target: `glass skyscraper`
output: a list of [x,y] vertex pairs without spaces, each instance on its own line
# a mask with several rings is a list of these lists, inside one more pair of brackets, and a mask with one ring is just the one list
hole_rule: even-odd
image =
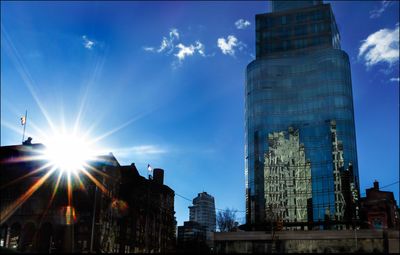
[[262,225],[271,219],[269,214],[287,223],[304,222],[332,221],[343,222],[352,217],[349,211],[349,183],[355,193],[359,192],[357,154],[350,66],[348,55],[341,49],[339,32],[330,4],[315,1],[272,1],[272,12],[256,15],[256,59],[247,66],[245,92],[245,165],[246,187],[246,223],[253,226]]

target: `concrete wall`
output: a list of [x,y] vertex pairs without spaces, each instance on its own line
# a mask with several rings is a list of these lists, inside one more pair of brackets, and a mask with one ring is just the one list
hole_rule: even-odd
[[272,253],[276,252],[287,253],[342,253],[346,252],[351,253],[355,252],[376,253],[382,253],[386,252],[393,253],[399,253],[399,231],[392,230],[388,231],[362,230],[353,231],[355,230],[327,231],[286,231],[278,232],[273,235],[266,232],[228,232],[222,233],[218,232],[214,234],[214,242],[215,252],[220,253]]

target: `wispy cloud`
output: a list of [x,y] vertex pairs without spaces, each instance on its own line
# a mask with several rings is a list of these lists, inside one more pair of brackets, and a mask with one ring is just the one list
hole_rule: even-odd
[[154,155],[163,154],[167,153],[167,150],[156,145],[142,145],[138,146],[134,146],[126,148],[124,148],[114,149],[115,153],[120,155],[122,156],[137,155],[141,156],[150,155]]
[[370,18],[374,19],[375,18],[379,18],[386,9],[391,5],[392,1],[388,0],[382,0],[381,3],[380,8],[375,8],[374,10],[370,11]]
[[201,42],[197,41],[196,40],[195,45],[192,45],[186,46],[181,43],[180,43],[175,47],[179,49],[179,51],[177,54],[173,54],[179,59],[177,60],[182,61],[184,60],[186,56],[191,56],[196,53],[196,52],[202,56],[205,56],[204,51],[204,46]]
[[179,34],[177,29],[175,28],[173,28],[171,29],[169,34],[170,38],[172,38],[177,37],[175,38],[179,39]]
[[144,47],[142,48],[146,51],[161,53],[166,52],[167,54],[171,54],[173,51],[175,47],[175,41],[178,40],[179,40],[180,35],[177,29],[175,28],[171,28],[169,33],[168,37],[164,36],[159,47],[158,48],[152,47]]
[[181,42],[180,41],[180,34],[177,28],[171,28],[168,37],[163,37],[160,47],[157,48],[153,47],[143,47],[143,50],[150,52],[158,53],[162,53],[166,55],[174,54],[172,55],[178,59],[172,62],[172,66],[175,68],[181,66],[183,60],[190,56],[199,55],[206,58],[205,50],[205,46],[198,40],[191,44],[187,45]]
[[370,67],[380,62],[386,62],[391,66],[395,63],[399,61],[399,22],[394,29],[382,29],[370,35],[366,39],[362,41],[362,45],[360,46],[359,51],[358,57],[364,59],[366,67]]
[[236,28],[239,29],[245,29],[252,24],[248,21],[243,19],[240,19],[236,21],[235,24]]
[[155,48],[153,47],[144,47],[142,48],[146,51],[154,52],[155,50]]
[[91,40],[85,35],[82,36],[83,42],[84,47],[90,50],[95,46],[95,41],[93,40]]
[[392,82],[400,82],[400,78],[398,77],[394,77],[389,80]]
[[233,35],[230,35],[226,38],[228,39],[222,38],[218,38],[217,43],[217,45],[221,50],[223,54],[228,55],[235,56],[235,48],[239,49],[239,51],[242,51],[245,47],[246,49],[247,45],[240,41]]

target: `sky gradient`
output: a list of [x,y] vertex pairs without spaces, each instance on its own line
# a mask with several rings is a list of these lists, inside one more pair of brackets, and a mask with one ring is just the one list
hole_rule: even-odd
[[[269,1],[201,2],[66,2],[7,2],[1,1],[1,146],[19,144],[22,136],[21,116],[28,110],[27,136],[33,137],[33,143],[40,143],[51,129],[46,115],[56,129],[72,129],[79,115],[79,133],[90,132],[90,137],[99,137],[96,145],[103,150],[112,152],[122,165],[135,162],[141,175],[147,175],[147,164],[165,169],[165,183],[179,195],[192,199],[200,192],[205,191],[214,196],[217,208],[237,208],[240,222],[244,222],[245,199],[244,162],[244,86],[246,65],[255,58],[255,15],[270,10]],[[383,186],[399,181],[399,1],[324,1],[331,4],[340,30],[342,49],[349,54],[351,65],[361,192],[370,187],[375,179]],[[176,195],[175,208],[178,225],[189,218],[188,201]],[[399,183],[383,189],[393,191],[399,204]]]

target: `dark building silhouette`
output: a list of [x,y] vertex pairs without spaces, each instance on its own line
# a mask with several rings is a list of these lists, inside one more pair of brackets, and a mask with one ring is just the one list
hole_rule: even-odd
[[178,231],[177,244],[178,242],[177,250],[178,252],[187,253],[206,253],[210,252],[209,247],[207,244],[207,238],[206,236],[207,228],[199,223],[194,221],[185,221],[183,226],[178,226]]
[[394,197],[393,192],[381,191],[379,188],[379,181],[374,181],[373,187],[366,190],[366,197],[361,198],[360,204],[361,225],[362,228],[379,229],[395,229],[399,230],[400,224],[400,217],[398,207],[396,201]]
[[156,168],[153,171],[153,179],[147,179],[139,175],[138,171],[134,163],[131,166],[121,166],[121,176],[120,197],[121,201],[127,203],[126,212],[122,212],[119,222],[120,229],[118,238],[119,252],[151,253],[170,252],[175,251],[175,235],[176,221],[174,215],[174,190],[163,184],[164,170]]
[[87,174],[83,171],[79,172],[80,182],[71,173],[73,180],[71,189],[68,188],[66,176],[59,178],[60,170],[52,172],[51,168],[41,156],[45,146],[41,144],[34,144],[28,142],[23,145],[0,147],[0,246],[13,249],[22,252],[117,252],[121,253],[136,252],[166,252],[174,249],[175,239],[174,231],[176,225],[174,217],[174,191],[162,184],[163,174],[161,169],[157,170],[156,180],[148,180],[141,176],[134,165],[121,167],[118,162],[112,154],[99,156],[87,162]]
[[[100,251],[107,252],[112,251],[113,238],[116,232],[116,219],[108,208],[113,198],[118,194],[119,182],[119,164],[112,154],[97,157],[96,161],[87,162],[96,171],[90,171],[93,178],[97,179],[102,186],[106,188],[107,192],[102,192],[87,178],[82,173],[80,176],[83,186],[77,185],[77,180],[74,180],[70,199],[67,195],[69,191],[65,175],[59,179],[59,171],[52,172],[51,166],[44,167],[48,162],[40,157],[45,147],[41,144],[33,144],[29,142],[22,145],[0,147],[0,162],[1,166],[0,179],[0,214],[2,234],[0,238],[3,246],[26,252],[38,251],[43,252],[84,251]],[[26,201],[20,199],[25,196]]]

